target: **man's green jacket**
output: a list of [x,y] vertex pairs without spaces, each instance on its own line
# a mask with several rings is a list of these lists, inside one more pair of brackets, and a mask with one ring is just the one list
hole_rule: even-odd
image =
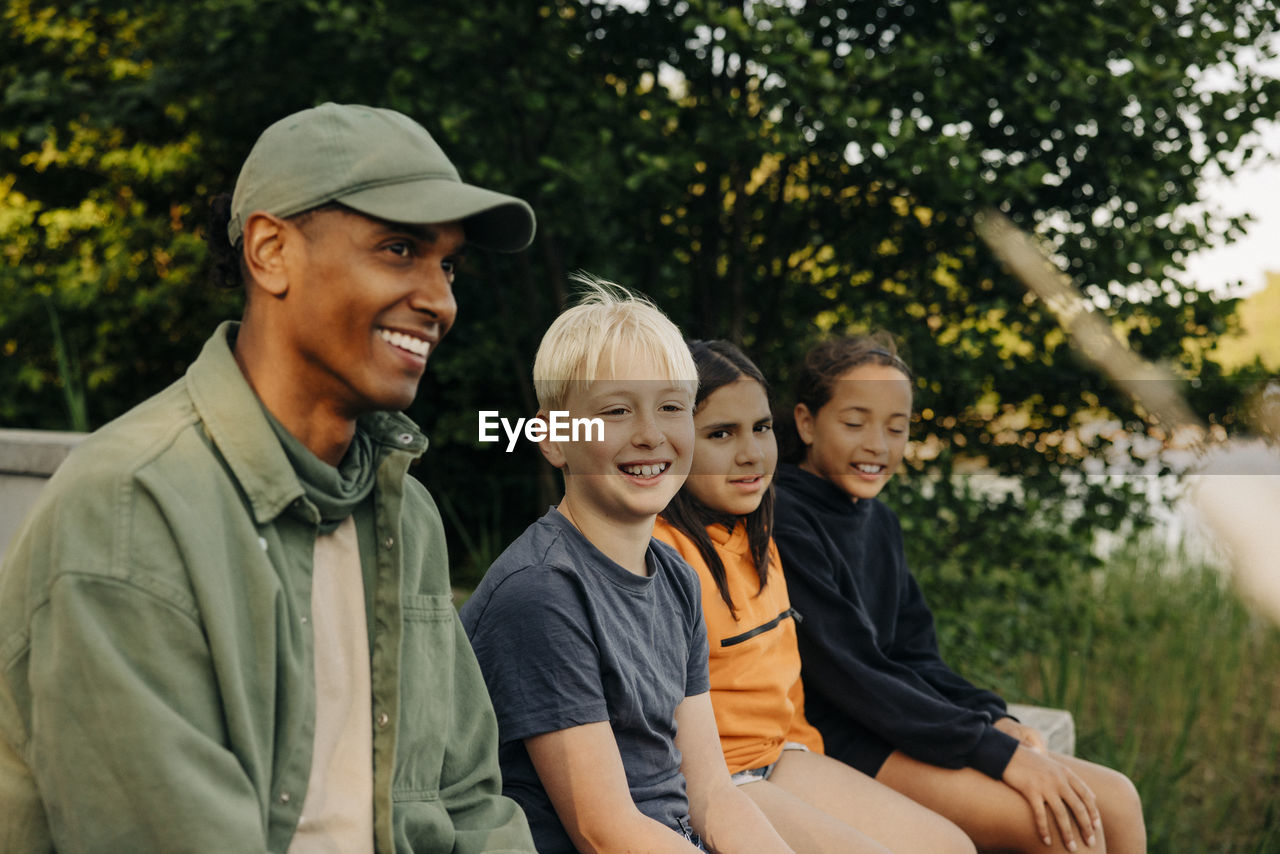
[[[318,517],[227,343],[235,324],[221,326],[182,380],[84,440],[50,481],[0,567],[0,852],[286,852],[300,816],[310,770],[315,712],[313,633],[309,618],[312,560]],[[375,837],[377,852],[533,851],[523,813],[501,794],[495,719],[479,670],[452,607],[444,537],[438,512],[428,492],[405,472],[427,439],[401,414],[379,413],[360,422],[376,442],[390,447],[377,473],[372,511],[377,559],[365,574],[371,652]]]

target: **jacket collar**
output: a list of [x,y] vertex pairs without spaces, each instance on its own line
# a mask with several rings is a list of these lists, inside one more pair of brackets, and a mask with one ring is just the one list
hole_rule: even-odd
[[[239,322],[227,321],[219,325],[187,372],[187,383],[194,406],[214,446],[223,457],[246,495],[257,523],[264,524],[276,518],[292,503],[304,495],[304,490],[284,451],[266,419],[261,403],[243,375],[232,353],[232,342],[239,328]],[[392,448],[392,455],[405,454],[418,458],[427,448],[427,438],[407,416],[396,412],[376,412],[359,418],[359,428],[368,431],[374,441]]]
[[728,551],[745,550],[747,539],[746,525],[738,521],[731,529],[722,524],[713,524],[706,527],[708,537],[716,544],[728,548]]
[[779,490],[787,492],[804,502],[825,512],[851,516],[863,515],[872,502],[878,499],[861,499],[854,501],[843,491],[827,480],[804,470],[792,464],[783,463],[778,466],[776,481]]

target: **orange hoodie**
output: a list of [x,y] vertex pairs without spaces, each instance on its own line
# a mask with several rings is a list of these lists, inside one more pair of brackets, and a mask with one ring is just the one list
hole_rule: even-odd
[[737,524],[731,534],[718,524],[706,529],[725,567],[727,584],[738,614],[736,622],[720,595],[709,570],[692,540],[659,516],[653,536],[673,546],[698,573],[702,586],[702,602],[710,649],[711,697],[722,748],[730,773],[764,766],[778,760],[785,742],[800,742],[816,752],[822,752],[821,734],[805,720],[795,624],[776,547],[771,540],[768,584],[757,594],[758,578],[750,555],[745,527]]

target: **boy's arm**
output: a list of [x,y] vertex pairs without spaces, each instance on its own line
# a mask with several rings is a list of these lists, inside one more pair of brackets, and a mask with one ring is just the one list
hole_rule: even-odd
[[682,756],[682,771],[686,779],[691,823],[709,850],[723,854],[734,852],[791,852],[789,848],[755,804],[731,780],[721,749],[709,692],[685,698],[675,710],[677,727],[676,742]]
[[656,853],[687,854],[697,849],[679,834],[641,813],[632,799],[615,738],[608,722],[603,721],[577,726],[527,738],[524,742],[535,769],[564,827],[580,852],[597,852],[635,850]]

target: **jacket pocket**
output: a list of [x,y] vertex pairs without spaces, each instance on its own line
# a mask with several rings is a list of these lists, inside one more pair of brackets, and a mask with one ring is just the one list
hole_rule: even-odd
[[433,800],[438,796],[447,735],[454,729],[451,717],[454,707],[455,614],[450,597],[442,595],[405,595],[402,605],[403,639],[400,679],[399,729],[397,733],[397,768],[393,785],[393,798],[397,801]]

